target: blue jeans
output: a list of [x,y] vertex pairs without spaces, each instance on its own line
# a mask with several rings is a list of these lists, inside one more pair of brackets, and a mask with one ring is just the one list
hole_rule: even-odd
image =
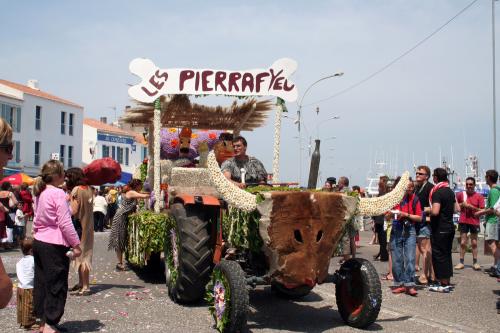
[[394,286],[399,286],[403,285],[407,287],[415,286],[415,280],[414,282],[415,272],[416,238],[416,232],[415,227],[412,223],[409,227],[403,227],[401,222],[393,224],[391,235],[392,270]]

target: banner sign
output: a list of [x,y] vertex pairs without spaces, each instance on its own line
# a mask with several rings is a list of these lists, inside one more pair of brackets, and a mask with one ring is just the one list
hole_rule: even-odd
[[253,96],[276,96],[293,103],[297,98],[298,94],[296,86],[288,78],[297,69],[297,64],[294,60],[287,58],[279,59],[266,69],[255,69],[240,71],[205,69],[160,69],[151,60],[142,58],[133,59],[129,66],[130,71],[141,79],[140,83],[129,88],[128,92],[131,97],[140,102],[150,103],[162,95],[169,94],[214,95]]
[[104,134],[98,134],[97,136],[97,140],[99,141],[103,141],[115,143],[126,144],[132,145],[134,144],[134,140],[130,138],[115,136]]

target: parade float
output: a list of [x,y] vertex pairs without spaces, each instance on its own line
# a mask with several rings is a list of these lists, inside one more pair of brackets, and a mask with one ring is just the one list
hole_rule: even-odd
[[[137,172],[144,175],[146,169],[148,182],[154,186],[154,212],[139,213],[130,220],[129,258],[144,263],[147,256],[163,247],[168,294],[173,301],[180,304],[189,304],[206,298],[217,329],[222,332],[235,332],[243,330],[246,324],[249,303],[248,290],[261,285],[269,285],[279,294],[293,299],[307,295],[315,285],[325,282],[332,253],[342,237],[346,226],[356,214],[379,215],[396,205],[402,198],[408,182],[408,173],[404,174],[397,187],[391,192],[381,197],[368,199],[336,193],[320,192],[269,186],[260,186],[243,190],[224,177],[219,164],[231,155],[231,134],[236,136],[242,131],[251,131],[263,125],[272,108],[276,107],[276,117],[280,119],[285,101],[294,101],[297,97],[297,89],[288,77],[296,70],[296,62],[290,59],[280,59],[266,69],[235,71],[203,69],[160,69],[147,59],[134,59],[130,65],[131,72],[141,78],[141,82],[129,88],[129,94],[138,104],[129,109],[123,117],[124,122],[148,128],[150,154],[147,165]],[[375,269],[367,260],[356,258],[346,261],[333,275],[339,312],[344,321],[351,326],[362,328],[376,321],[381,305],[381,286]],[[196,96],[219,95],[239,98],[232,105],[213,107],[192,103]],[[201,130],[218,131],[219,136],[211,148],[207,139],[193,148],[193,134]],[[279,119],[275,123],[275,136],[273,174],[279,173]],[[179,135],[179,153],[175,151],[162,134],[161,127]],[[278,96],[278,102],[256,100],[260,96]],[[161,186],[168,191],[168,203],[162,204]]]

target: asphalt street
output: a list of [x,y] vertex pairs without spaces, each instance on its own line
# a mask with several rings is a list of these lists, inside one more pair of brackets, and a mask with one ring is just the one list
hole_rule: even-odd
[[[106,251],[108,232],[96,233],[92,277],[92,294],[88,296],[68,296],[65,313],[60,325],[69,332],[215,332],[206,304],[191,306],[181,306],[174,303],[167,296],[163,271],[154,273],[138,270],[116,272],[114,268],[116,263],[114,253]],[[500,315],[496,312],[495,303],[500,294],[500,283],[487,275],[471,269],[471,255],[467,253],[465,270],[456,271],[452,282],[457,285],[452,293],[442,294],[420,289],[417,298],[403,294],[397,295],[391,294],[388,281],[382,281],[383,291],[382,309],[377,321],[366,330],[370,331],[405,332],[498,332],[500,328]],[[299,301],[284,300],[273,294],[269,287],[260,287],[250,291],[250,304],[248,326],[249,332],[351,332],[359,330],[346,326],[340,318],[335,301],[335,285],[327,282],[314,288],[310,294]],[[15,296],[8,307],[0,311],[0,326],[2,332],[24,332],[16,324]],[[1,250],[0,254],[10,276],[16,284],[15,264],[22,257],[19,250],[5,251]],[[358,250],[359,256],[371,260],[378,247],[367,245],[370,233],[362,232],[361,246]],[[479,262],[485,267],[489,267],[493,259],[482,255],[482,244],[481,240]],[[386,263],[374,262],[375,267],[381,275],[387,271]],[[338,268],[338,258],[332,258],[330,269],[331,274]],[[72,271],[69,282],[70,286],[74,284],[76,277]],[[454,254],[455,264],[459,255]]]

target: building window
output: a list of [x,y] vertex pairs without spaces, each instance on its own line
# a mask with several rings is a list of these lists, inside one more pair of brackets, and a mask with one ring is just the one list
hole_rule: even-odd
[[71,136],[73,136],[73,127],[74,119],[74,115],[75,114],[71,113],[69,115],[69,121],[68,134]]
[[110,147],[112,148],[112,159],[115,159],[116,161],[116,147],[114,146]]
[[66,122],[66,112],[62,111],[61,114],[61,134],[65,134]]
[[73,160],[72,162],[73,156],[73,146],[68,146],[68,168],[71,168],[73,165]]
[[117,161],[119,164],[123,164],[123,148],[119,147],[116,148],[117,152]]
[[37,141],[35,141],[35,148],[34,161],[34,165],[39,166],[40,164],[40,155],[41,151],[40,150],[41,146],[41,142]]
[[20,151],[20,141],[13,140],[13,148],[14,146],[13,153],[13,158],[16,164],[21,162]]
[[66,163],[64,162],[65,152],[65,145],[60,145],[60,154],[59,159],[62,164]]
[[125,148],[125,165],[128,166],[129,164],[129,148],[127,148],[129,147]]
[[5,119],[10,125],[12,128],[13,132],[15,132],[19,133],[21,130],[21,108],[17,106],[6,104],[1,104],[1,117]]
[[35,129],[37,130],[41,130],[41,113],[42,107],[37,105],[36,107],[35,116]]
[[109,148],[111,147],[104,145],[102,145],[102,158],[108,157],[110,156],[109,152]]

